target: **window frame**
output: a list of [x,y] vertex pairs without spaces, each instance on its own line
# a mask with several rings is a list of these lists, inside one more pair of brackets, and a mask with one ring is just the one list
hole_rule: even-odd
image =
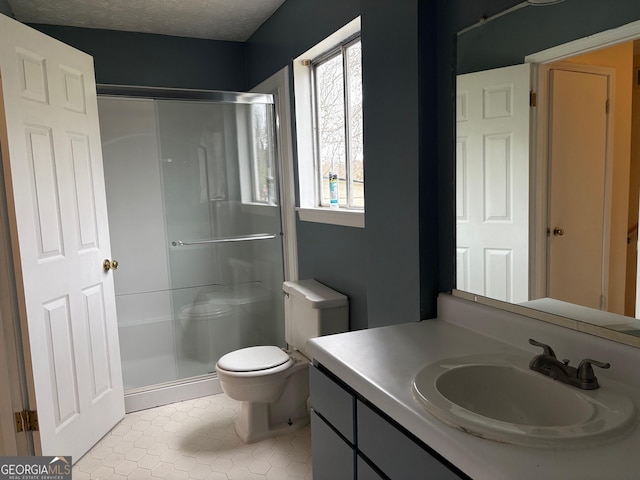
[[365,209],[360,207],[356,209],[347,208],[331,209],[327,206],[319,206],[318,198],[319,190],[316,171],[317,163],[315,137],[314,113],[312,90],[312,71],[311,67],[312,60],[317,62],[340,46],[361,37],[361,24],[359,16],[340,29],[292,61],[293,87],[295,102],[295,113],[298,174],[298,205],[296,209],[300,220],[304,222],[317,222],[351,227],[364,228],[364,219]]
[[311,60],[311,81],[314,140],[314,165],[316,177],[316,203],[319,208],[328,208],[328,205],[323,205],[323,185],[324,181],[320,153],[320,126],[318,100],[318,93],[317,68],[341,55],[342,63],[343,97],[344,124],[345,164],[346,206],[339,207],[350,210],[363,211],[365,207],[356,206],[353,202],[352,167],[353,150],[351,130],[352,122],[350,103],[350,94],[349,81],[350,81],[347,50],[355,44],[361,43],[361,32],[357,32],[329,50]]

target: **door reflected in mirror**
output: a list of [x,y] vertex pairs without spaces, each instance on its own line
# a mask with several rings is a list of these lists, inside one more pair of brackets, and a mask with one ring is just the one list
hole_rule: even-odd
[[[522,7],[458,35],[456,187],[457,288],[470,293],[570,316],[571,304],[607,312],[598,323],[635,335],[640,329],[629,317],[640,317],[637,258],[640,157],[640,39],[640,6],[621,0],[622,11],[614,13],[616,24],[579,26],[580,17],[594,18],[603,7],[567,0],[561,4],[540,8]],[[523,28],[528,23],[550,25],[550,30]],[[533,36],[522,39],[507,35],[521,30]],[[596,29],[580,35],[586,27]]]

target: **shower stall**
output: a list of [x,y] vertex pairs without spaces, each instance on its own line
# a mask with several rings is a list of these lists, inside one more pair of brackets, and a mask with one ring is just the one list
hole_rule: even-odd
[[153,97],[101,94],[98,98],[112,253],[120,265],[114,275],[125,398],[128,411],[220,391],[215,378],[215,363],[224,353],[250,345],[284,345],[284,329],[282,287],[284,271],[275,138],[275,115],[272,95],[197,92],[187,99],[159,98],[154,90]]

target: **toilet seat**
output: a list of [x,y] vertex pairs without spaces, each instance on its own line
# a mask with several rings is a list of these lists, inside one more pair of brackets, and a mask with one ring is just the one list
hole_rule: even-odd
[[247,374],[251,372],[260,372],[267,373],[266,370],[274,370],[268,373],[274,373],[284,370],[290,366],[294,361],[287,353],[278,347],[274,346],[257,346],[240,349],[226,354],[219,359],[217,363],[217,367],[230,373]]

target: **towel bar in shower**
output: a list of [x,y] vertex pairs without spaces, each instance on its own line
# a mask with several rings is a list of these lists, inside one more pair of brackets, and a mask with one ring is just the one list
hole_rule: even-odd
[[239,242],[261,240],[265,240],[277,238],[280,234],[264,233],[254,234],[242,236],[235,236],[223,238],[205,240],[189,241],[182,241],[180,240],[171,242],[171,245],[175,247],[178,246],[184,246],[208,244],[223,243]]

